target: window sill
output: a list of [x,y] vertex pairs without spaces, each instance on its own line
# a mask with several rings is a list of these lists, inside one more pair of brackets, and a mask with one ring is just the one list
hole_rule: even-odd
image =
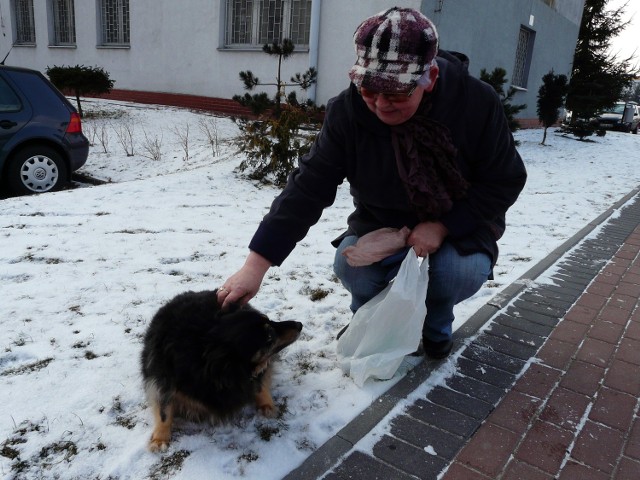
[[110,45],[106,44],[108,45],[96,45],[97,50],[98,49],[105,49],[124,50],[128,50],[131,48],[130,45]]
[[14,42],[13,47],[22,47],[33,48],[37,47],[37,44],[35,43],[15,43]]
[[51,44],[53,45],[48,45],[48,48],[53,49],[77,49],[77,45],[59,45]]
[[[218,51],[225,52],[262,52],[262,46],[244,45],[245,46],[239,45],[241,46],[225,46],[217,48]],[[301,54],[301,53],[305,54],[309,52],[308,46],[304,46],[306,47],[295,48],[292,54]]]

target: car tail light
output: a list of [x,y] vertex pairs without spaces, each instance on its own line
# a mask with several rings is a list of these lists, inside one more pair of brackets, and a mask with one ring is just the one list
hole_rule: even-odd
[[78,133],[82,133],[81,119],[80,115],[78,113],[74,112],[72,114],[71,112],[71,117],[68,125],[66,131],[67,134]]

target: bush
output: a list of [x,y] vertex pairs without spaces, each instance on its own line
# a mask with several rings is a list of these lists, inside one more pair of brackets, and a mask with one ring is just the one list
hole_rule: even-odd
[[489,73],[483,68],[480,73],[480,79],[493,87],[500,97],[502,102],[503,107],[508,123],[511,132],[515,132],[520,126],[519,122],[515,119],[515,115],[526,108],[526,104],[512,105],[511,101],[517,90],[513,87],[510,87],[505,93],[504,85],[507,81],[506,76],[506,70],[497,66],[493,71]]
[[298,73],[291,77],[290,82],[283,82],[281,73],[282,63],[294,50],[294,44],[285,38],[281,43],[275,42],[262,46],[265,53],[278,58],[276,83],[263,83],[249,71],[243,71],[238,74],[246,90],[250,91],[259,86],[268,86],[276,89],[275,94],[271,97],[265,92],[253,94],[236,95],[232,98],[245,107],[249,107],[257,118],[250,119],[240,118],[235,120],[240,130],[241,134],[233,140],[238,152],[247,156],[238,167],[240,171],[249,171],[249,177],[262,181],[271,181],[280,186],[284,184],[292,170],[296,168],[298,159],[310,150],[315,135],[308,133],[309,130],[317,130],[320,124],[320,110],[311,100],[300,104],[294,90],[285,96],[285,88],[292,85],[306,91],[316,80],[317,72],[312,67],[302,74]]
[[552,70],[542,77],[543,85],[539,88],[537,104],[537,112],[538,118],[544,127],[543,139],[541,145],[545,144],[547,133],[547,129],[558,121],[561,107],[563,106],[568,90],[568,80],[566,76],[561,74],[557,76]]
[[83,65],[77,65],[73,67],[69,66],[55,66],[46,68],[46,73],[53,84],[60,90],[73,93],[75,95],[79,114],[83,116],[80,100],[80,96],[91,95],[97,95],[109,93],[113,87],[115,81],[110,79],[109,73],[100,67],[87,67]]

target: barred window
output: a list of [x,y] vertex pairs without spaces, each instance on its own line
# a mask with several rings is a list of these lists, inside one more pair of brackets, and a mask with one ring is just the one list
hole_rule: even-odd
[[51,0],[50,4],[53,32],[52,45],[76,45],[75,19],[74,0]]
[[516,54],[515,64],[511,84],[517,87],[526,88],[528,81],[528,77],[535,36],[535,32],[524,27],[520,28]]
[[15,45],[28,44],[35,44],[36,42],[34,17],[33,0],[13,0],[12,4],[13,8],[13,16],[15,24]]
[[307,46],[309,42],[311,0],[227,0],[227,18],[226,25],[225,46],[249,46],[260,47],[266,43],[282,40],[287,37],[297,46]]
[[125,46],[130,44],[129,0],[100,0],[101,30],[101,37],[100,41],[101,45],[121,45]]

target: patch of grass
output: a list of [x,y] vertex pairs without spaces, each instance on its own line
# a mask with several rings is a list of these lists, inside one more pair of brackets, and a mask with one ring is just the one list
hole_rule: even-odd
[[281,430],[277,427],[269,425],[261,425],[257,427],[260,439],[266,442],[270,441],[274,436],[278,436]]
[[0,448],[0,456],[13,460],[19,457],[19,451],[11,446],[13,444],[8,444],[9,440],[5,441]]
[[0,456],[7,458],[14,461],[11,466],[11,471],[17,474],[24,473],[30,466],[29,462],[20,458],[20,451],[15,446],[26,443],[27,441],[24,437],[31,432],[38,432],[42,430],[41,425],[28,421],[23,421],[14,431],[11,437],[6,439],[0,446]]
[[180,450],[162,458],[162,460],[159,465],[150,472],[149,478],[152,480],[157,480],[169,478],[176,472],[181,469],[185,459],[189,457],[190,452],[185,450]]
[[39,455],[41,459],[43,459],[54,456],[58,456],[63,455],[63,460],[68,462],[76,455],[78,454],[78,450],[77,446],[74,442],[68,441],[58,441],[60,442],[53,443],[42,448]]
[[4,376],[19,375],[27,373],[32,373],[47,367],[50,362],[53,361],[53,358],[47,358],[45,359],[18,367],[6,370],[1,373],[0,372],[0,376]]
[[259,456],[256,452],[250,451],[246,452],[243,452],[238,458],[238,462],[250,463],[259,460]]
[[98,355],[93,352],[89,350],[87,350],[86,352],[85,350],[84,358],[88,360],[92,360],[99,357],[98,356]]
[[325,289],[321,287],[312,288],[308,286],[304,286],[299,292],[304,295],[308,295],[312,301],[319,301],[323,299],[329,295],[333,291],[329,289]]
[[295,370],[297,374],[301,375],[305,375],[309,373],[317,370],[318,366],[314,359],[314,354],[307,352],[299,352],[295,354]]
[[94,119],[119,119],[123,117],[129,113],[124,110],[111,110],[97,109],[93,110],[83,111],[83,121]]
[[123,427],[129,430],[131,430],[135,427],[137,423],[136,422],[133,418],[125,416],[117,416],[116,419],[115,423],[118,425]]

